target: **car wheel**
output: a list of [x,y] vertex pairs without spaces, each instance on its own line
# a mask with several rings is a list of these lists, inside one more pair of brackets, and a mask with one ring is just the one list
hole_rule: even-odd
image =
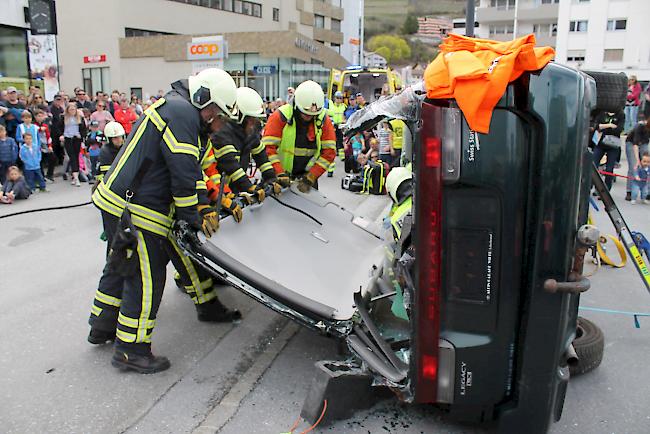
[[576,337],[573,342],[573,345],[578,359],[577,362],[569,365],[571,376],[580,375],[591,371],[598,367],[601,363],[604,351],[604,334],[600,328],[590,321],[582,317],[578,317],[576,333]]
[[621,110],[625,107],[627,92],[627,75],[624,73],[617,74],[613,73],[601,72],[583,71],[595,80],[597,91],[597,110],[611,112],[617,112]]

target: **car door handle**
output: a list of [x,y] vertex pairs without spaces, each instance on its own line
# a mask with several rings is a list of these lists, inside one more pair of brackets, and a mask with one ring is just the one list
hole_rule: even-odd
[[546,291],[552,293],[562,292],[578,294],[586,291],[590,289],[590,280],[582,275],[570,273],[568,281],[564,282],[559,282],[554,279],[548,279],[545,281],[543,286]]

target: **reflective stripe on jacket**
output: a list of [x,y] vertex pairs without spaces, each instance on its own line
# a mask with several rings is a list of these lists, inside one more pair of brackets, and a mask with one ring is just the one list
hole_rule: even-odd
[[[124,209],[126,192],[136,183],[136,176],[141,178],[138,186],[129,205],[133,215],[133,223],[141,229],[163,236],[167,236],[174,215],[195,225],[199,225],[197,186],[197,181],[202,178],[198,159],[199,155],[198,141],[200,128],[200,118],[198,110],[190,103],[186,80],[182,80],[172,84],[172,90],[147,109],[135,125],[125,144],[121,147],[116,159],[93,195],[93,202],[101,209],[119,217]],[[146,160],[151,160],[147,170],[141,172],[141,167]]]
[[343,103],[334,103],[330,105],[327,111],[333,122],[336,125],[340,124],[344,122],[344,114],[347,108],[347,106]]
[[302,148],[296,146],[297,132],[296,121],[293,116],[293,106],[286,104],[274,112],[269,119],[264,131],[261,143],[266,147],[267,154],[277,174],[284,173],[296,175],[303,175],[294,170],[294,161],[296,157],[310,157],[304,171],[310,172],[316,179],[325,173],[336,156],[336,137],[334,127],[330,118],[323,112],[308,125],[307,133],[308,137],[313,135],[316,148]]

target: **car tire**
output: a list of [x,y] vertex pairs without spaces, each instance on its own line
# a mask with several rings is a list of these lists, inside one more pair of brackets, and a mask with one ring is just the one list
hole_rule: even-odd
[[597,92],[597,111],[618,112],[624,109],[627,95],[627,75],[624,73],[613,73],[589,71],[584,72],[595,80]]
[[601,329],[592,322],[579,316],[577,322],[576,337],[573,342],[573,346],[575,350],[578,360],[577,362],[569,365],[571,376],[577,376],[591,371],[595,369],[601,364],[604,351],[604,335]]

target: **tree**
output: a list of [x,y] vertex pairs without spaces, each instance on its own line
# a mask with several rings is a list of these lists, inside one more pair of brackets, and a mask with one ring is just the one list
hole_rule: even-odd
[[387,62],[392,63],[398,63],[409,59],[411,55],[411,50],[407,42],[402,38],[397,36],[386,34],[373,36],[368,42],[367,47],[371,50],[381,55],[386,58]]
[[406,18],[402,27],[402,33],[407,35],[417,33],[419,29],[419,26],[417,18],[413,15],[409,13],[406,17]]

